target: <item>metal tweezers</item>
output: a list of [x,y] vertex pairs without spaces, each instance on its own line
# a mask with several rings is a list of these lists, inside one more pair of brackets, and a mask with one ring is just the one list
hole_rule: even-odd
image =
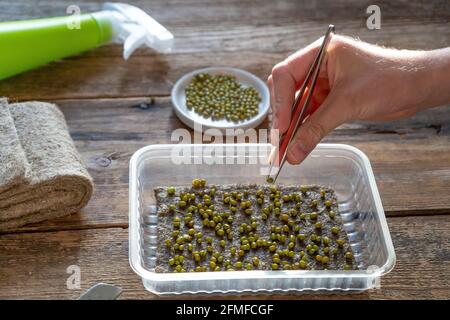
[[[280,144],[279,151],[275,153],[276,159],[278,160],[281,154],[282,156],[279,167],[273,179],[271,178],[271,174],[273,166],[276,161],[272,159],[268,175],[266,180],[270,183],[275,183],[286,161],[287,150],[298,129],[305,119],[305,118],[311,114],[305,114],[313,93],[322,63],[323,58],[325,54],[332,35],[335,31],[334,25],[329,25],[328,29],[325,35],[321,46],[312,65],[311,66],[303,83],[296,97],[291,109],[292,116],[290,125],[285,135],[279,138]],[[311,80],[311,82],[309,89],[305,100],[303,106],[299,107],[301,102],[306,89]]]

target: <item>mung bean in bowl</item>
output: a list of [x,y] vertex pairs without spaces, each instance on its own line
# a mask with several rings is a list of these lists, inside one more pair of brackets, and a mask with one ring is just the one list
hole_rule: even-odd
[[267,86],[261,79],[246,71],[234,68],[220,67],[213,67],[196,70],[185,75],[178,80],[172,90],[172,101],[175,112],[181,121],[194,130],[204,132],[209,129],[219,129],[223,134],[234,135],[236,130],[225,130],[228,129],[244,129],[255,128],[263,122],[269,110],[269,92]]

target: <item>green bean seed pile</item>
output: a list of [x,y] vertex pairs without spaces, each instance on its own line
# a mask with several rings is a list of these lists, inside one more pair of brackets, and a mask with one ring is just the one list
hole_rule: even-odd
[[196,272],[219,271],[274,270],[353,270],[357,268],[355,260],[340,218],[337,214],[337,202],[332,189],[315,186],[238,185],[217,186],[208,186],[205,179],[193,179],[191,187],[161,187],[155,188],[157,203],[158,225],[158,237],[157,272]]
[[221,120],[225,119],[236,123],[250,119],[258,114],[258,107],[261,99],[256,89],[252,87],[244,87],[238,83],[234,76],[224,75],[211,75],[207,73],[200,73],[194,77],[185,89],[186,97],[186,105],[189,110],[193,110],[196,113],[205,118],[210,118],[213,120]]

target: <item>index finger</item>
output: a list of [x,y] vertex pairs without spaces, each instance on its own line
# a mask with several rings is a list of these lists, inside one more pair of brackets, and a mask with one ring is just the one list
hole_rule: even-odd
[[286,133],[291,119],[291,110],[295,97],[296,90],[304,80],[316,56],[321,42],[321,38],[315,42],[291,55],[285,60],[274,67],[269,78],[269,85],[271,93],[271,98],[273,114],[272,119],[272,125],[274,129],[279,129],[280,134]]

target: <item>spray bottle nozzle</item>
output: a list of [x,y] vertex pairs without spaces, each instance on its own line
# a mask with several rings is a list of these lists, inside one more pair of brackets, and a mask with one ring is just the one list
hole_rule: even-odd
[[159,52],[164,53],[169,52],[173,46],[174,36],[165,28],[145,12],[137,7],[122,3],[104,3],[102,12],[110,13],[113,31],[113,41],[124,42],[124,48],[123,55],[124,59],[128,59],[131,54],[138,48],[144,45],[152,48]]

